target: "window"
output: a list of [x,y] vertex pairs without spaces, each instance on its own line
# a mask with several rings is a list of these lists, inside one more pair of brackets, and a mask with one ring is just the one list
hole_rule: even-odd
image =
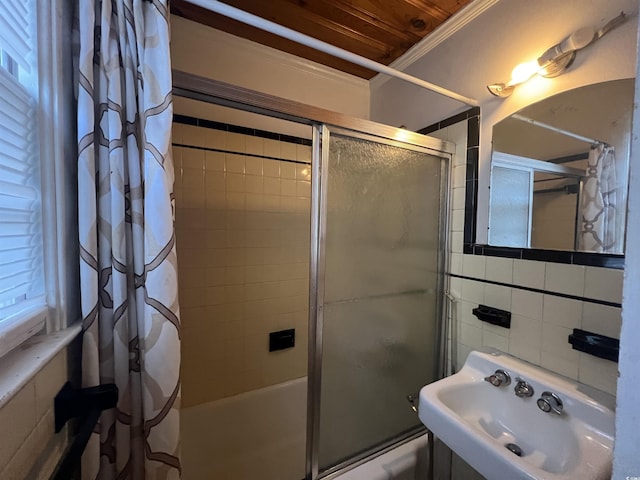
[[42,204],[41,148],[39,122],[41,111],[39,100],[37,11],[39,6],[36,0],[0,0],[0,356],[43,328],[47,317],[44,263],[44,242]]

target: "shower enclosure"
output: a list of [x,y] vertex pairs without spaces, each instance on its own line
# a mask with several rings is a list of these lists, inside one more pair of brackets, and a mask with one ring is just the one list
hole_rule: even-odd
[[446,224],[448,208],[448,171],[453,146],[449,143],[402,130],[344,116],[244,90],[174,71],[175,95],[243,109],[309,125],[313,128],[311,191],[311,230],[309,280],[309,354],[307,392],[306,479],[333,478],[342,471],[425,431],[405,398],[441,376],[444,337],[442,308],[443,274],[446,257]]

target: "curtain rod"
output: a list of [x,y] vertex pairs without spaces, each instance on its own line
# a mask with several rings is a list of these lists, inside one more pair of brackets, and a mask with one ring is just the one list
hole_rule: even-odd
[[455,100],[472,107],[480,106],[478,101],[464,96],[382,64],[314,38],[278,24],[249,13],[216,0],[186,0],[187,2],[206,9],[287,39],[371,70],[397,78]]
[[519,114],[513,114],[511,118],[526,122],[539,127],[562,134],[569,137],[594,145],[595,144],[601,144],[609,146],[607,143],[599,140],[583,136],[558,127],[553,126],[530,118]]

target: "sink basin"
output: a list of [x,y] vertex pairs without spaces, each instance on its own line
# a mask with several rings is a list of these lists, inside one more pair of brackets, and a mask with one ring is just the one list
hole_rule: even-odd
[[[419,416],[422,423],[478,472],[489,479],[559,479],[602,480],[611,478],[614,431],[614,408],[615,400],[612,396],[530,364],[497,350],[472,351],[461,370],[456,374],[421,388],[419,399]],[[554,392],[563,403],[562,413],[543,412],[536,403],[543,392]],[[483,379],[499,369],[505,370],[510,376],[511,384],[495,386]],[[530,397],[519,397],[514,393],[518,376],[533,388],[534,394]]]

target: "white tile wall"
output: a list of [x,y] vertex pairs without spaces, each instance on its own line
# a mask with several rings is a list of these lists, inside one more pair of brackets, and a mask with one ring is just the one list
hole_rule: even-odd
[[622,296],[623,270],[592,267],[586,267],[585,276],[585,285],[584,296],[588,298],[593,298],[613,302],[620,303]]
[[[310,208],[310,169],[307,165],[248,156],[248,153],[305,162],[311,159],[311,147],[216,130],[176,124],[174,128],[174,143],[203,147],[222,148],[238,153],[223,153],[174,146],[174,159],[176,167],[176,229],[179,269],[179,285],[182,316],[182,370],[183,382],[182,405],[190,406],[293,379],[306,375],[308,299],[308,275]],[[296,327],[296,345],[293,349],[268,353],[268,332]]]
[[511,284],[513,280],[513,272],[514,268],[513,265],[514,261],[513,259],[494,257],[490,261],[486,261],[486,279],[489,280],[498,282]]
[[529,288],[544,289],[545,279],[545,274],[546,262],[537,262],[525,260],[515,259],[513,267],[513,281],[514,285],[524,286]]
[[[450,291],[460,299],[457,305],[459,331],[458,364],[463,363],[468,351],[486,346],[497,348],[566,376],[614,394],[617,376],[617,364],[573,350],[567,340],[574,328],[581,328],[619,339],[621,319],[621,308],[541,293],[528,291],[517,287],[506,287],[469,279],[451,279]],[[506,329],[490,325],[477,325],[470,311],[480,303],[511,311],[512,315],[511,329]],[[518,260],[513,263],[513,275],[523,279],[522,272],[527,271],[539,276],[542,271],[563,272],[565,280],[571,278],[584,269],[569,268],[565,271],[556,264],[543,264],[543,268],[526,266]],[[481,262],[468,259],[477,256],[463,255],[463,265],[467,265],[469,270],[482,273]],[[610,288],[610,277],[605,275],[598,280],[593,275],[590,288],[597,289],[596,282],[600,283],[603,292]],[[486,259],[485,272],[493,270],[493,257],[480,257]],[[576,291],[578,287],[569,285],[562,288],[563,292]],[[504,262],[500,264],[494,271],[504,270]]]
[[463,275],[466,276],[481,279],[485,279],[486,265],[487,257],[483,256],[469,255],[463,255]]
[[4,430],[0,438],[0,479],[21,479],[26,478],[43,479],[48,478],[67,444],[67,426],[58,434],[54,434],[54,418],[53,399],[68,378],[67,369],[67,349],[59,353],[0,410],[0,424]]
[[[458,300],[456,307],[458,367],[462,365],[469,351],[486,346],[497,348],[571,378],[611,393],[615,394],[618,364],[573,350],[567,339],[573,328],[581,328],[619,339],[621,320],[620,308],[565,298],[556,295],[533,292],[517,287],[523,287],[621,304],[622,280],[623,274],[621,270],[524,260],[462,254],[463,237],[461,224],[464,214],[464,178],[466,138],[466,124],[462,123],[439,131],[435,136],[455,142],[460,147],[454,160],[453,187],[451,207],[450,258],[449,273],[479,280],[450,278],[449,290]],[[511,329],[505,329],[480,322],[470,312],[480,303],[512,311]],[[494,285],[489,282],[497,282],[511,285],[507,287]]]
[[545,290],[579,296],[583,296],[584,292],[585,276],[585,267],[580,265],[570,265],[558,263],[547,263],[545,270]]

